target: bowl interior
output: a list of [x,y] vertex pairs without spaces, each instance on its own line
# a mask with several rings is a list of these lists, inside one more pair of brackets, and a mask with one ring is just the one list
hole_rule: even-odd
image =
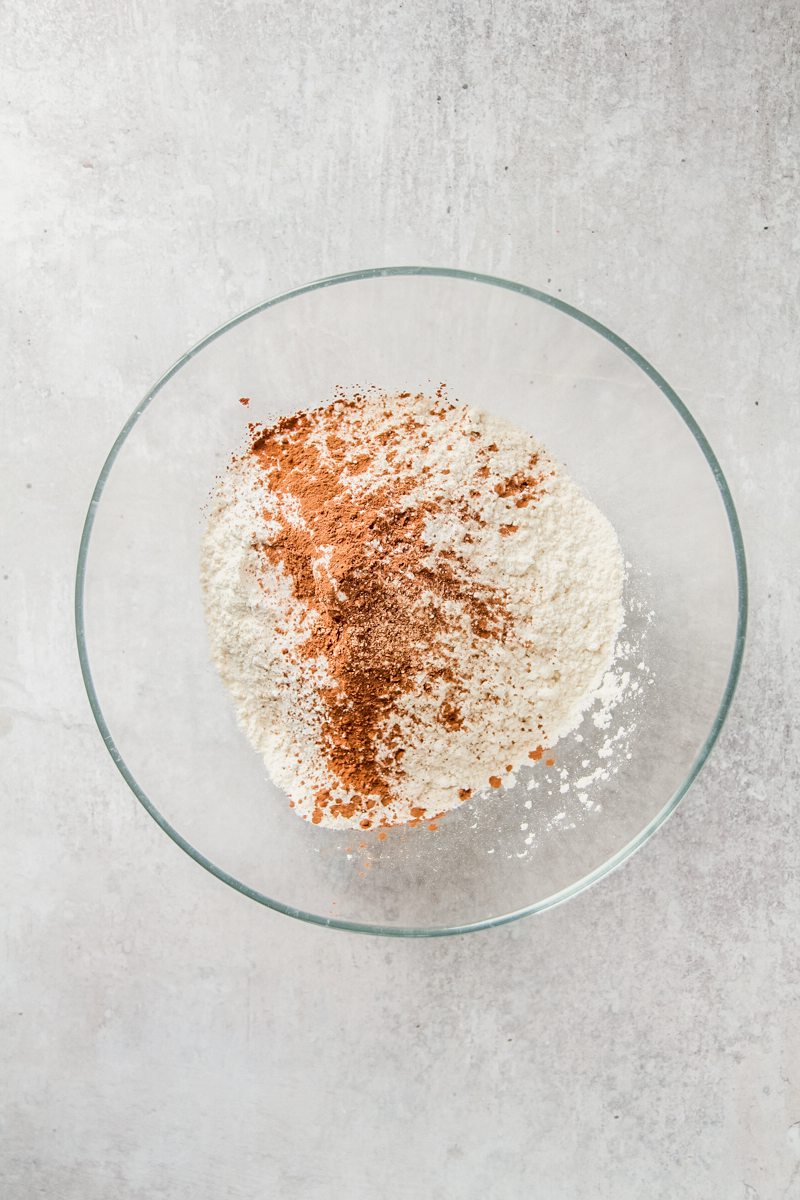
[[[744,569],[738,527],[723,478],[690,417],[656,373],[605,330],[548,297],[498,281],[450,273],[407,270],[339,278],[268,303],[208,338],[166,375],[134,413],[115,446],[96,490],[82,546],[78,585],[79,644],[93,707],[115,760],[149,810],[185,848],[235,886],[268,904],[311,919],[393,933],[452,932],[546,907],[604,874],[657,827],[696,774],[724,717],[738,668],[744,624]],[[612,683],[620,695],[609,726],[587,716],[577,733],[557,745],[554,765],[532,764],[509,790],[467,802],[432,830],[425,827],[359,835],[314,828],[295,817],[236,724],[231,701],[209,660],[198,569],[204,505],[215,477],[244,437],[247,424],[325,402],[337,385],[409,390],[434,388],[445,381],[449,396],[486,409],[537,435],[613,523],[629,564],[623,653]]]

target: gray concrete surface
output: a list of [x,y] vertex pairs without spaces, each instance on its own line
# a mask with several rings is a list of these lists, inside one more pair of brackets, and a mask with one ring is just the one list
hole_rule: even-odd
[[[218,0],[213,3],[10,0],[2,14],[2,476],[2,898],[0,1194],[7,1200],[234,1200],[364,1198],[607,1200],[768,1200],[800,1196],[800,1091],[797,676],[798,468],[797,8],[792,4],[555,0],[458,4]],[[114,770],[91,720],[72,645],[71,588],[79,532],[92,484],[112,439],[142,391],[186,346],[234,312],[300,281],[356,266],[414,261],[495,271],[567,297],[628,338],[662,370],[694,410],[720,456],[741,511],[752,573],[753,607],[745,676],[714,760],[667,827],[623,869],[566,907],[498,931],[424,944],[394,943],[311,928],[259,908],[196,868],[147,818]]]

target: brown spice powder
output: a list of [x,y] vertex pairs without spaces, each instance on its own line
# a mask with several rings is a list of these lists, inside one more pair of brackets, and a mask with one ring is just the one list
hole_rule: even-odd
[[[309,632],[299,651],[306,659],[324,658],[335,683],[319,692],[325,711],[321,748],[331,772],[351,797],[335,803],[329,793],[318,794],[312,821],[320,823],[324,807],[334,816],[351,818],[362,812],[361,827],[389,823],[377,810],[391,803],[393,785],[403,774],[399,729],[391,720],[397,701],[414,685],[427,691],[444,680],[451,689],[438,710],[442,727],[452,731],[463,727],[453,664],[449,663],[443,637],[454,621],[445,608],[453,600],[466,615],[475,637],[503,639],[508,621],[501,592],[471,580],[468,563],[450,550],[434,555],[422,536],[427,518],[447,508],[463,524],[481,519],[462,502],[460,509],[440,496],[420,504],[408,499],[417,480],[399,472],[370,490],[367,506],[355,499],[346,481],[367,468],[370,458],[349,459],[347,443],[336,430],[341,419],[362,398],[357,395],[315,413],[297,413],[268,428],[253,428],[250,452],[271,492],[295,504],[301,523],[279,510],[278,531],[267,544],[253,546],[273,568],[278,567],[289,576],[295,596],[309,608]],[[385,446],[400,436],[391,428],[381,437]]]

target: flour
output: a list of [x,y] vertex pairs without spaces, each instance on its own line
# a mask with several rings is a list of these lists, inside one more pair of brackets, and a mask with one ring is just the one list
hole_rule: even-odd
[[586,708],[621,685],[608,674],[622,618],[623,563],[615,533],[607,520],[534,438],[479,410],[450,403],[440,389],[436,396],[387,396],[377,391],[346,397],[253,434],[251,448],[234,458],[212,497],[202,556],[202,580],[213,660],[231,692],[243,729],[299,815],[323,826],[369,828],[434,818],[482,792],[510,787],[522,765],[536,766],[559,739],[577,727]]

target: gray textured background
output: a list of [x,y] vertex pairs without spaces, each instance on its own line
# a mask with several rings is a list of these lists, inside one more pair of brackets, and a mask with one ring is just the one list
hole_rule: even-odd
[[[800,1075],[797,686],[798,464],[797,11],[793,3],[594,1],[428,3],[189,2],[10,0],[2,16],[2,414],[6,507],[1,558],[3,831],[0,853],[3,1065],[0,1188],[4,1200],[193,1200],[469,1198],[772,1200],[800,1196]],[[193,341],[233,313],[277,291],[339,269],[412,261],[494,271],[562,295],[620,332],[657,365],[694,410],[726,469],[743,519],[754,594],[749,647],[736,704],[713,760],[669,825],[623,869],[563,908],[494,932],[420,944],[387,942],[308,927],[260,909],[199,870],[145,816],[117,774],[90,719],[72,644],[71,585],[81,521],[97,471],[124,418],[151,381]]]

